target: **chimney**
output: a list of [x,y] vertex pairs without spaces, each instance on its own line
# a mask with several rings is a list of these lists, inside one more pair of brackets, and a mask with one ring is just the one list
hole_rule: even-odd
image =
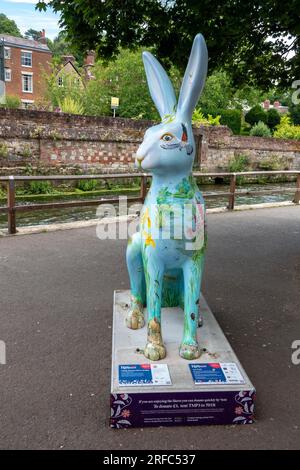
[[263,104],[264,109],[268,110],[270,107],[270,100],[266,99]]
[[84,59],[84,63],[85,75],[86,80],[94,79],[95,78],[92,72],[92,68],[94,67],[95,63],[95,52],[93,51],[87,51],[86,55]]
[[75,58],[73,55],[69,54],[70,55],[62,55],[62,59],[64,65],[65,64],[68,62],[72,62],[70,63],[74,64]]
[[95,52],[93,51],[87,51],[84,61],[84,65],[87,66],[94,66],[95,60]]
[[43,44],[47,44],[46,34],[45,33],[45,29],[41,29],[43,30],[40,33],[40,35],[39,42]]

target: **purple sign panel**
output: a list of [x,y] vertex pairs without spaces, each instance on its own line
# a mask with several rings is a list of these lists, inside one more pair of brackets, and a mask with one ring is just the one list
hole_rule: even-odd
[[111,394],[111,410],[110,427],[121,429],[119,428],[154,426],[202,425],[215,424],[252,424],[254,420],[253,414],[254,410],[255,389],[244,391],[218,391],[204,392],[152,393],[133,393]]

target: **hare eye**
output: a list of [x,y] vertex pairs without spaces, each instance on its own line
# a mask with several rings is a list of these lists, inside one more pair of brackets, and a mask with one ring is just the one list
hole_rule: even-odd
[[175,137],[171,134],[168,133],[164,134],[161,138],[161,140],[168,142],[169,142]]

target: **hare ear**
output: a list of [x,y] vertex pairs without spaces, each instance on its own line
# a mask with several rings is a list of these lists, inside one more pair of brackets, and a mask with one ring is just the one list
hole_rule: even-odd
[[146,73],[148,85],[152,99],[162,119],[167,115],[175,112],[176,106],[176,98],[173,86],[167,74],[161,65],[157,60],[151,53],[147,52],[143,52],[143,58],[144,66]]
[[207,72],[208,54],[206,44],[204,38],[201,34],[197,34],[194,40],[190,56],[181,87],[178,103],[178,114],[185,120],[190,120],[194,109],[197,103],[205,83]]

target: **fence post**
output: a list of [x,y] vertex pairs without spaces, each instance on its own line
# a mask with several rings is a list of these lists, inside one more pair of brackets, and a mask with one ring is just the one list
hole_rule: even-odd
[[141,178],[141,182],[140,195],[142,202],[143,203],[144,203],[147,192],[147,175],[143,174]]
[[296,190],[295,195],[293,201],[295,204],[299,204],[300,202],[300,172],[297,177]]
[[7,186],[7,196],[8,218],[8,233],[10,234],[14,234],[17,232],[16,228],[16,224],[15,203],[15,183],[14,176],[9,176],[9,178]]
[[229,197],[228,210],[234,210],[235,200],[236,181],[236,174],[232,174],[230,178],[230,192]]

